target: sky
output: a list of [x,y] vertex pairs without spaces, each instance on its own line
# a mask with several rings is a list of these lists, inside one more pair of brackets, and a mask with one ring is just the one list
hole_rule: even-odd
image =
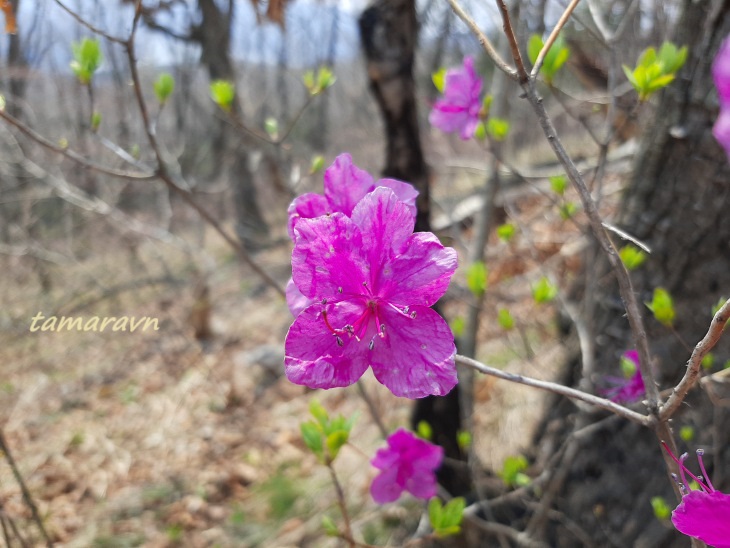
[[[333,37],[335,37],[335,58],[339,61],[355,58],[360,50],[357,19],[368,0],[292,0],[286,10],[286,37],[277,24],[269,22],[258,24],[251,0],[236,0],[232,42],[232,56],[239,60],[255,63],[277,64],[283,54],[291,67],[314,67],[324,62],[328,57]],[[20,31],[31,66],[45,70],[66,71],[71,58],[71,43],[92,34],[77,23],[52,0],[23,0],[18,18]],[[139,31],[137,42],[138,59],[141,65],[166,66],[198,59],[199,49],[149,30],[143,27]],[[66,5],[113,36],[124,37],[129,31],[133,14],[131,5],[121,5],[118,0],[63,0]],[[163,23],[182,33],[189,27],[194,10],[181,6],[161,19]],[[485,11],[481,2],[474,2],[473,7],[476,18],[488,26],[497,14]],[[433,37],[438,26],[438,20],[425,21],[421,31],[422,41]],[[6,58],[7,38],[0,41],[0,58]],[[196,6],[196,0],[184,0],[188,6]],[[466,35],[466,28],[457,26],[462,35]]]

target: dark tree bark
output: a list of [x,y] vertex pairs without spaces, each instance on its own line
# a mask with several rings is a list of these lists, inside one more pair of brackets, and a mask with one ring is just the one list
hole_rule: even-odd
[[[718,109],[709,67],[722,39],[730,33],[730,1],[685,0],[673,42],[689,45],[689,59],[678,80],[661,96],[653,121],[646,128],[622,209],[621,226],[649,245],[653,251],[645,266],[631,275],[642,301],[650,301],[654,287],[666,287],[674,298],[677,315],[675,326],[680,337],[691,346],[701,339],[711,323],[710,309],[721,297],[730,295],[730,220],[726,207],[730,191],[728,158],[710,134]],[[603,419],[605,414],[578,410],[568,402],[556,399],[551,405],[535,441],[538,465],[544,464],[564,443],[565,451],[542,497],[589,535],[595,546],[689,547],[689,539],[654,517],[650,499],[661,495],[673,508],[676,504],[656,439],[651,431],[618,419],[606,420],[587,436],[565,442],[570,432]],[[680,443],[680,450],[692,453],[697,446],[707,449],[708,471],[717,489],[727,492],[730,485],[730,417],[727,407],[714,407],[703,389],[695,388],[671,425],[676,433],[681,425],[691,425],[697,434],[691,443]],[[604,261],[588,266],[599,284],[589,296],[595,308],[596,369],[592,382],[615,372],[621,352],[634,346],[614,280]],[[646,322],[656,376],[662,390],[674,386],[684,372],[689,351],[679,337],[657,323],[647,311]],[[569,547],[586,545],[565,521],[548,518],[533,520],[531,534],[553,546]],[[578,359],[566,370],[564,382],[577,386],[582,373]],[[723,341],[717,353],[721,363],[728,357],[728,341]],[[694,457],[687,462],[697,471]]]
[[[371,89],[379,106],[385,123],[386,141],[386,162],[382,175],[409,182],[418,189],[416,231],[430,231],[430,177],[421,146],[413,74],[414,54],[418,36],[415,0],[378,0],[361,15],[359,22],[362,42],[367,60],[367,69]],[[462,461],[466,459],[456,440],[460,425],[459,391],[457,386],[447,396],[422,398],[416,401],[411,421],[414,427],[421,421],[427,421],[433,429],[434,441],[444,448],[446,457]],[[439,482],[453,495],[465,494],[471,490],[470,477],[465,467],[445,464],[439,472]]]

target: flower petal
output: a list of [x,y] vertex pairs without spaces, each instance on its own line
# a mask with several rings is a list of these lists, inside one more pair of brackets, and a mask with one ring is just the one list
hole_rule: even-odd
[[345,153],[338,156],[333,163],[324,173],[324,193],[330,207],[331,211],[341,212],[350,217],[354,207],[362,198],[366,194],[374,188],[374,180],[370,174],[354,165],[350,154]]
[[456,250],[443,246],[433,233],[416,233],[411,235],[402,247],[403,251],[377,272],[376,286],[381,296],[397,306],[415,305],[432,306],[446,291],[458,264]]
[[415,216],[404,203],[400,201],[391,189],[383,187],[378,187],[372,192],[368,194],[357,204],[352,214],[352,221],[359,227],[362,234],[362,245],[371,270],[371,283],[375,284],[375,278],[380,270],[384,269],[387,263],[394,254],[401,249],[408,238],[412,235],[415,223]]
[[416,200],[419,193],[412,184],[395,179],[385,178],[376,182],[376,187],[383,187],[390,188],[396,194],[397,198],[405,204],[411,212],[415,218],[417,211]]
[[298,316],[303,310],[315,302],[315,300],[307,297],[302,294],[294,283],[292,278],[290,278],[285,289],[285,293],[287,304],[291,313],[294,317]]
[[431,395],[445,395],[457,384],[457,378],[454,360],[455,348],[452,332],[442,317],[427,306],[415,306],[410,309],[415,318],[408,316],[386,307],[380,312],[382,321],[385,326],[385,337],[376,337],[370,357],[370,361],[375,377],[398,397],[419,398]]
[[339,295],[354,294],[361,294],[363,290],[363,283],[370,281],[369,267],[362,256],[363,239],[359,228],[348,218],[339,212],[334,214],[313,219],[300,219],[297,223],[295,244],[292,254],[292,275],[294,282],[304,296],[318,300],[337,300]]
[[398,468],[394,467],[385,470],[378,475],[373,481],[371,485],[371,495],[376,503],[381,504],[392,502],[398,499],[403,491],[403,487],[398,484],[397,479]]
[[730,105],[730,39],[725,39],[720,48],[713,62],[712,69],[713,78],[719,95],[721,106]]
[[292,201],[288,208],[288,231],[291,239],[295,241],[295,235],[294,228],[297,222],[301,218],[315,218],[327,214],[329,210],[326,198],[319,194],[311,193],[307,193],[298,197]]
[[413,495],[414,497],[427,500],[433,497],[437,494],[437,483],[433,471],[427,472],[423,471],[421,472],[416,472],[410,477],[406,483],[405,489]]
[[318,303],[312,305],[299,314],[287,334],[285,344],[285,370],[287,378],[293,383],[307,386],[311,388],[328,388],[349,386],[358,380],[368,368],[367,347],[345,335],[340,337],[343,346],[338,345],[337,336],[330,331],[325,322],[323,311],[327,311],[327,318],[331,325],[340,326],[353,323],[362,314],[363,306],[357,303],[344,301],[324,306]]
[[730,157],[730,105],[721,108],[717,119],[713,127],[713,134],[716,140],[722,145],[725,150],[727,155]]
[[695,490],[682,497],[682,501],[672,513],[672,522],[679,531],[686,535],[695,537],[717,548],[730,548],[730,495],[724,494],[718,491],[711,493]]

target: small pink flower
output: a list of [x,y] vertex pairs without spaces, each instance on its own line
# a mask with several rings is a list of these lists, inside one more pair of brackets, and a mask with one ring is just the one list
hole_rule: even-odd
[[624,352],[622,358],[629,360],[635,364],[636,370],[629,378],[608,376],[603,379],[614,386],[602,391],[603,395],[608,396],[610,400],[619,403],[632,403],[642,398],[645,393],[645,386],[639,368],[639,362],[638,353],[635,349]]
[[[683,493],[682,501],[672,513],[672,522],[678,531],[688,536],[694,537],[715,548],[730,548],[730,495],[715,490],[706,471],[702,458],[704,453],[701,448],[696,451],[702,475],[696,476],[686,468],[684,462],[688,456],[686,452],[678,459],[672,454],[667,445],[663,443],[665,449],[680,468],[680,486]],[[699,490],[690,490],[686,475],[690,476],[700,486]]]
[[483,84],[474,69],[474,61],[472,57],[465,57],[463,67],[448,70],[445,75],[443,98],[436,101],[429,116],[429,120],[432,125],[448,133],[459,131],[462,140],[467,140],[473,137],[479,121],[479,114],[481,107],[480,95]]
[[432,444],[415,436],[410,432],[401,428],[387,438],[388,447],[379,449],[370,463],[382,472],[371,483],[371,494],[376,503],[381,504],[392,502],[398,499],[404,490],[421,499],[429,499],[437,494],[437,484],[435,472],[441,465],[443,458],[443,448]]

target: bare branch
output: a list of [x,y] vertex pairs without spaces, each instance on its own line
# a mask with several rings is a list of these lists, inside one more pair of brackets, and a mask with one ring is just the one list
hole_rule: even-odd
[[652,426],[655,421],[654,417],[642,414],[603,398],[553,382],[540,380],[513,373],[509,373],[489,366],[475,360],[456,354],[456,363],[476,370],[482,373],[502,379],[551,392],[607,410],[642,426]]
[[695,347],[687,365],[687,370],[684,376],[678,385],[673,389],[671,394],[664,405],[660,408],[659,415],[660,420],[668,420],[674,413],[681,404],[689,390],[694,386],[698,379],[702,360],[707,353],[711,351],[718,341],[730,317],[730,298],[725,303],[715,315],[705,336]]
[[518,80],[522,86],[529,80],[529,77],[524,66],[519,48],[512,25],[508,10],[504,1],[502,0],[496,0],[497,5],[503,20],[503,27],[509,43],[511,52],[517,68]]
[[124,44],[126,40],[110,35],[105,31],[93,25],[63,3],[59,0],[53,0],[56,4],[73,18],[80,24],[88,29],[92,32],[103,37],[111,42],[119,44]]

